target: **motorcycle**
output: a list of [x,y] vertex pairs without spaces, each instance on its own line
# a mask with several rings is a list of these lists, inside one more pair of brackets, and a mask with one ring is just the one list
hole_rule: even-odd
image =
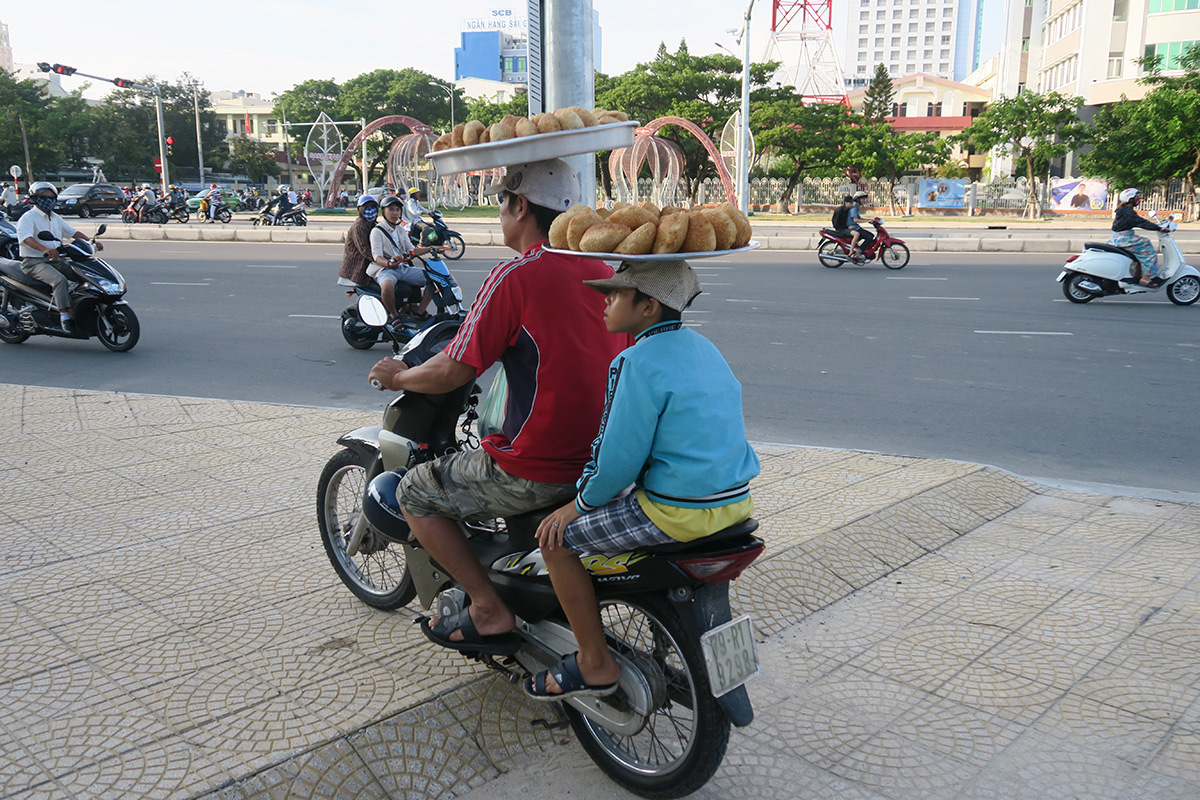
[[252,219],[253,226],[292,225],[302,227],[307,225],[307,215],[302,207],[297,206],[285,212],[269,215],[266,207]]
[[0,207],[0,214],[3,218],[16,222],[25,213],[34,207],[28,200],[22,200],[14,205]]
[[861,251],[863,255],[856,257],[851,255],[851,237],[831,228],[825,228],[820,231],[821,242],[817,250],[818,257],[821,264],[829,268],[838,268],[844,263],[864,264],[877,259],[887,268],[896,270],[904,268],[909,262],[910,253],[903,241],[890,235],[883,226],[881,218],[874,218],[869,222],[876,228],[876,238]]
[[[1056,280],[1062,284],[1064,296],[1071,302],[1082,304],[1103,296],[1141,294],[1165,290],[1170,301],[1178,305],[1190,305],[1200,300],[1200,272],[1187,264],[1181,251],[1171,235],[1178,227],[1175,215],[1170,215],[1158,233],[1163,262],[1160,276],[1162,283],[1155,287],[1141,285],[1133,280],[1133,270],[1138,260],[1134,253],[1118,246],[1095,242],[1086,242],[1082,253],[1070,256]],[[1157,222],[1157,215],[1152,212],[1149,217]]]
[[[765,547],[754,534],[758,524],[752,519],[700,540],[630,552],[589,554],[582,559],[593,580],[608,641],[621,670],[618,692],[605,697],[578,697],[549,705],[556,727],[571,726],[591,759],[619,784],[644,797],[681,797],[702,787],[722,763],[732,725],[748,726],[754,718],[745,683],[760,672],[749,615],[732,618],[728,587]],[[477,415],[479,385],[470,384],[441,396],[402,391],[385,409],[381,426],[360,428],[338,439],[343,448],[325,465],[318,483],[317,506],[322,543],[338,577],[360,600],[375,608],[393,610],[418,598],[421,606],[443,616],[463,610],[466,595],[410,534],[395,504],[395,488],[406,468],[477,443],[470,428]],[[552,587],[534,533],[551,508],[486,523],[458,523],[500,594],[516,616],[520,648],[512,657],[464,653],[516,683],[579,649]],[[397,356],[414,367],[448,345],[458,327],[452,321],[415,335]],[[361,297],[360,316],[376,322],[386,316],[377,300]]]
[[445,257],[450,260],[458,260],[465,254],[465,242],[460,234],[447,227],[440,212],[435,210],[431,212],[432,228],[426,227],[423,233],[419,234],[415,231],[410,231],[410,241],[415,245],[420,245],[444,248]]
[[[68,261],[74,275],[71,279],[70,303],[75,326],[75,333],[65,333],[60,326],[58,310],[54,307],[49,286],[27,275],[22,269],[19,261],[0,258],[0,341],[12,344],[22,343],[32,335],[41,334],[66,338],[85,339],[95,335],[106,349],[118,352],[128,351],[136,345],[140,335],[140,325],[134,312],[122,298],[126,291],[126,281],[112,266],[97,256],[94,248],[88,242],[73,240],[58,245],[59,256]],[[8,231],[0,225],[0,252],[10,251]],[[49,231],[42,231],[37,238],[47,242],[59,242]],[[95,236],[97,240],[106,230],[107,224],[101,224]],[[11,234],[15,243],[15,229]]]
[[[143,209],[141,221],[145,223],[164,225],[169,221],[167,210],[162,203],[156,203]],[[121,213],[121,218],[124,223],[130,224],[138,222],[138,213],[135,207],[136,203],[136,197]]]
[[232,212],[227,204],[223,202],[218,202],[214,217],[210,217],[208,200],[206,199],[200,204],[200,217],[204,220],[209,220],[214,219],[224,224],[229,223],[232,219]]
[[190,212],[187,207],[186,202],[181,201],[177,203],[169,203],[164,207],[170,219],[186,224],[190,219]]
[[[425,273],[427,288],[436,306],[436,313],[424,322],[404,322],[396,332],[405,343],[421,332],[444,322],[453,321],[457,326],[466,315],[462,307],[462,291],[443,261],[428,256],[424,258],[412,256],[410,262],[419,262]],[[356,300],[341,313],[341,328],[343,337],[350,346],[356,349],[370,349],[386,332],[386,315],[382,322],[372,323],[363,319],[359,312],[360,303]],[[347,288],[347,296],[354,297],[372,296],[381,302],[380,286],[372,279],[365,285],[356,284],[350,279],[339,277],[338,284]]]

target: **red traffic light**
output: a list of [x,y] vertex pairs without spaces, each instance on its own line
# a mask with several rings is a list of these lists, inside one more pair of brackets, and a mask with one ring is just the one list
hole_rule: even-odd
[[134,84],[134,82],[130,80],[121,78],[115,78],[111,81],[117,86],[123,88],[131,88]]
[[76,72],[76,68],[56,63],[52,65],[52,70],[56,73],[62,75],[71,75]]
[[173,145],[174,141],[173,137],[167,137],[166,140],[166,144],[169,145]]

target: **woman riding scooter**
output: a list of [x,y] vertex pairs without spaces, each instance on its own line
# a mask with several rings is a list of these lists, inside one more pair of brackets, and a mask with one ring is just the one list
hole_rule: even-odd
[[1136,213],[1136,207],[1141,199],[1140,191],[1136,188],[1129,188],[1120,192],[1118,205],[1112,226],[1113,234],[1108,243],[1128,250],[1137,257],[1134,263],[1133,277],[1125,280],[1155,289],[1163,284],[1163,280],[1159,277],[1157,268],[1158,260],[1157,250],[1150,240],[1135,233],[1134,228],[1142,228],[1155,231],[1161,230],[1160,226],[1142,218]]

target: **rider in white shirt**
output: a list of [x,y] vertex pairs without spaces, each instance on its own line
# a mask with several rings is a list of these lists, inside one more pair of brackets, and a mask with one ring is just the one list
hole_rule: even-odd
[[[30,186],[30,198],[35,207],[21,216],[16,226],[22,270],[31,277],[51,286],[54,307],[58,308],[62,330],[67,333],[74,333],[74,328],[70,313],[69,288],[68,279],[75,275],[57,251],[57,244],[76,239],[91,241],[87,236],[75,229],[54,211],[57,201],[57,190],[51,183],[40,181]],[[49,232],[58,242],[45,242],[37,237],[43,231]],[[92,241],[97,251],[103,250],[102,242]]]
[[423,214],[429,213],[428,209],[424,208],[420,201],[420,190],[416,187],[411,187],[407,193],[407,199],[404,204],[402,219],[403,223],[416,235],[417,241],[421,242],[421,235],[428,226],[422,219]]

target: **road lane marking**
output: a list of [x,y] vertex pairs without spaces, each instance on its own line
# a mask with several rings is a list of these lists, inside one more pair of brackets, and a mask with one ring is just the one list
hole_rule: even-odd
[[950,278],[942,277],[902,277],[896,276],[894,277],[887,277],[886,280],[901,280],[924,281],[948,281]]
[[726,298],[726,302],[745,303],[752,303],[758,301],[747,299],[740,299]]
[[708,282],[703,285],[708,286],[732,286],[735,284],[727,283]]
[[322,315],[300,314],[289,314],[288,318],[302,318],[325,319],[340,319],[340,316],[332,315]]
[[1068,332],[1047,332],[1025,331],[1005,331],[983,330],[977,330],[973,332],[979,334],[1002,335],[1046,336],[1072,336],[1075,334]]
[[151,285],[176,286],[210,286],[213,284],[207,283],[197,283],[175,282],[151,282]]
[[960,297],[938,296],[910,296],[909,299],[916,300],[941,300],[964,301],[978,301],[981,299],[977,297]]

